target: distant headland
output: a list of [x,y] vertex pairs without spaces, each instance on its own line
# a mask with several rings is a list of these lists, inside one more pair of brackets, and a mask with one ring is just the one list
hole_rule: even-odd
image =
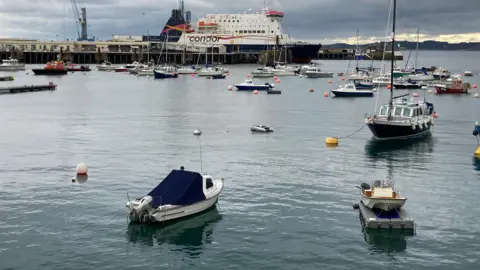
[[[480,42],[468,42],[456,43],[442,42],[430,40],[418,43],[419,50],[431,50],[454,51],[480,51]],[[345,49],[355,49],[356,45],[354,44],[338,43],[333,44],[327,44],[323,45],[322,49],[336,49],[340,48]],[[397,41],[396,43],[404,50],[416,50],[417,42],[403,41]],[[374,46],[378,46],[381,42],[376,42],[374,43],[364,44],[358,45],[361,49]]]

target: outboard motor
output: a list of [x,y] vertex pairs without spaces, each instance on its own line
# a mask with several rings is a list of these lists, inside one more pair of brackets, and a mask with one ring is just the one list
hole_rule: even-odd
[[365,183],[362,183],[361,186],[362,189],[367,190],[371,188],[369,184]]
[[151,203],[153,199],[151,196],[146,196],[142,198],[142,199],[134,201],[130,201],[129,204],[130,214],[130,218],[133,220],[137,220],[138,218],[141,222],[143,217],[143,220],[146,213],[147,215],[147,208],[150,207]]

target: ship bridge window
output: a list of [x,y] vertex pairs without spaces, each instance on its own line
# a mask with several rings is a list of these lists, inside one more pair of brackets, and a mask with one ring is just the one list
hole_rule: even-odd
[[410,117],[411,111],[412,110],[408,108],[404,108],[402,114],[403,117]]
[[385,106],[381,108],[379,115],[381,115],[386,116],[388,113],[388,107]]
[[394,108],[394,115],[397,116],[401,116],[402,109],[400,108]]

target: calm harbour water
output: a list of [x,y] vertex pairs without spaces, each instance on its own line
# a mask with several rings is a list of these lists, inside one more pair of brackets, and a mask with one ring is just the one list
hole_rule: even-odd
[[[474,121],[479,120],[479,100],[470,95],[456,96],[426,95],[439,114],[433,137],[411,145],[392,143],[387,147],[373,143],[368,128],[341,142],[338,148],[325,148],[325,136],[345,136],[363,126],[363,114],[374,110],[375,98],[351,99],[324,98],[322,94],[340,83],[338,76],[331,85],[326,80],[283,76],[277,88],[284,90],[281,96],[227,91],[227,86],[241,82],[247,73],[258,66],[229,66],[232,74],[225,80],[211,80],[186,76],[173,80],[156,80],[109,72],[76,73],[56,78],[15,72],[16,81],[2,84],[36,84],[53,80],[58,86],[58,91],[0,96],[0,265],[0,269],[342,269],[480,269],[480,260],[478,191],[480,187],[480,163],[472,157],[478,143],[471,134]],[[138,197],[147,193],[172,170],[183,165],[190,170],[200,170],[199,139],[202,146],[203,172],[227,179],[217,208],[204,214],[165,227],[128,225],[126,217],[126,193]],[[390,174],[396,185],[408,199],[405,207],[417,222],[417,236],[395,236],[363,233],[357,213],[351,205],[360,199],[355,184],[383,179]],[[478,73],[479,52],[421,52],[418,64],[443,66],[456,73],[468,69]],[[76,164],[86,162],[89,166],[89,179],[83,183],[71,183]],[[346,72],[349,61],[322,61],[324,71]],[[254,124],[267,124],[276,130],[271,134],[250,134],[249,127]],[[387,101],[388,91],[380,90],[380,104]],[[196,127],[204,131],[200,139],[191,134]],[[479,75],[469,80],[480,84]]]

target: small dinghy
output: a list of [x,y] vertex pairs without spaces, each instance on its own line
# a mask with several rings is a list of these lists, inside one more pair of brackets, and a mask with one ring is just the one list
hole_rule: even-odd
[[269,89],[265,91],[268,93],[266,94],[281,94],[282,92],[281,90]]
[[253,125],[251,128],[251,132],[252,132],[269,133],[274,131],[273,129],[267,126],[261,125]]
[[156,187],[145,196],[139,199],[129,200],[126,204],[131,222],[146,223],[164,222],[193,215],[204,211],[215,205],[224,186],[224,182],[223,178],[219,180],[212,180],[212,176],[184,170],[183,165],[180,170],[172,170],[168,176]]
[[211,79],[225,79],[226,77],[226,75],[224,74],[219,74],[215,75],[213,75],[212,74]]

